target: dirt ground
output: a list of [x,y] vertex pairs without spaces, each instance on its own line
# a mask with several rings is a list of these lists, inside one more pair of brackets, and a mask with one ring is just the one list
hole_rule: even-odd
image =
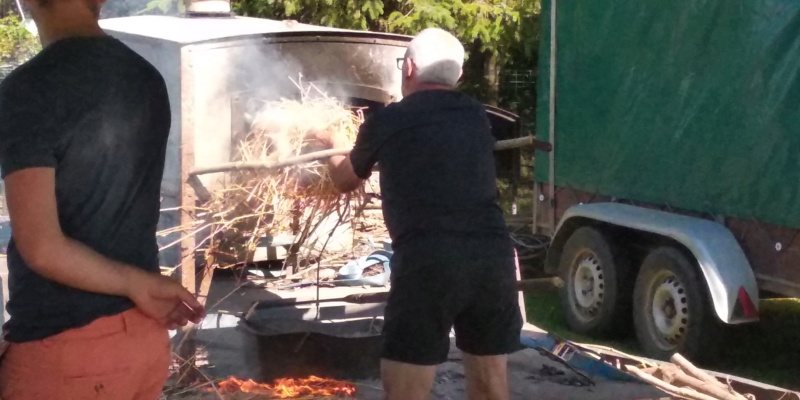
[[[196,337],[203,372],[209,379],[220,380],[232,376],[242,379],[262,380],[262,362],[272,362],[272,360],[262,360],[263,355],[259,355],[259,344],[255,335],[238,326],[239,318],[236,311],[247,310],[253,301],[273,298],[292,297],[303,299],[316,296],[316,289],[299,290],[290,294],[269,292],[259,288],[244,288],[230,294],[236,283],[222,278],[212,286],[208,304],[215,305],[202,325]],[[595,377],[590,382],[560,363],[553,361],[531,349],[523,349],[509,356],[509,382],[512,400],[584,399],[604,399],[627,400],[661,399],[667,397],[663,392],[643,383],[610,381]],[[451,343],[451,351],[447,362],[438,368],[431,399],[466,400],[464,371],[461,352]],[[380,379],[352,380],[357,388],[356,399],[379,400],[382,394]],[[378,306],[347,309],[348,304],[329,304],[330,313],[382,314],[382,308]],[[274,311],[276,316],[308,319],[313,313],[313,309],[292,307]],[[169,395],[168,400],[199,399],[220,399],[216,393],[209,393],[209,386],[204,391]],[[338,298],[342,295],[365,290],[362,288],[338,288],[320,290],[321,298]],[[527,326],[527,334],[535,336],[544,334],[533,326]],[[234,399],[242,398],[259,399],[251,396],[232,396],[225,398]]]
[[[661,399],[667,397],[664,393],[648,385],[635,382],[614,382],[595,377],[590,381],[561,364],[553,361],[530,349],[524,349],[509,356],[509,385],[512,400],[561,400],[565,399],[584,400],[607,399],[628,400]],[[252,356],[258,352],[246,332],[227,329],[223,332],[205,331],[198,336],[198,344],[204,347],[209,365],[203,369],[211,379],[221,379],[231,376],[259,380],[260,361]],[[452,400],[466,399],[464,370],[461,361],[461,352],[452,345],[448,361],[438,368],[431,399]],[[380,379],[368,379],[351,381],[357,386],[356,400],[380,400],[382,395]],[[197,392],[168,396],[169,400],[197,399],[208,400],[220,398],[214,393],[210,393],[206,388],[205,393]],[[240,398],[259,399],[267,397],[231,396],[225,399],[236,399]]]

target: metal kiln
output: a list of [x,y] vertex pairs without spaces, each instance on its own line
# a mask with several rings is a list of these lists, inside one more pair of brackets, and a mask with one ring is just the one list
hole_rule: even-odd
[[[192,214],[198,195],[186,184],[191,171],[232,161],[231,156],[235,137],[241,133],[254,99],[265,100],[296,97],[299,93],[292,79],[314,84],[350,104],[379,106],[400,99],[400,73],[396,59],[403,56],[410,37],[395,35],[327,28],[285,21],[229,16],[190,16],[180,17],[158,16],[141,16],[101,20],[101,25],[108,33],[125,43],[154,65],[162,73],[168,88],[173,116],[162,188],[162,213],[159,230],[187,225],[196,217]],[[161,252],[162,266],[182,266],[185,281],[194,271],[194,237],[188,233],[179,245]],[[223,173],[199,176],[202,186],[211,189],[222,183]],[[181,240],[180,232],[159,239],[161,246]]]

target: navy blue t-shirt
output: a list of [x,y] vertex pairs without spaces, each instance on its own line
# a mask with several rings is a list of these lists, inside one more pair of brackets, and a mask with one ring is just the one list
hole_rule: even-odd
[[[54,168],[56,175],[56,193],[59,222],[65,235],[112,259],[155,272],[159,271],[156,233],[160,204],[160,187],[171,117],[166,87],[163,78],[153,66],[118,40],[107,36],[62,39],[48,46],[42,52],[10,74],[0,85],[0,166],[3,178],[16,171],[32,167]],[[7,340],[14,342],[37,340],[88,324],[99,317],[117,314],[133,307],[130,299],[87,292],[67,287],[42,277],[28,267],[16,247],[12,233],[8,249],[9,289]]]
[[501,209],[497,201],[497,186],[493,146],[495,142],[484,106],[476,100],[462,93],[446,90],[426,90],[409,95],[399,102],[377,111],[362,124],[350,159],[356,173],[362,179],[368,178],[374,165],[380,165],[380,184],[384,217],[396,255],[402,255],[404,260],[430,261],[437,259],[445,260],[503,258],[513,256],[513,248]]

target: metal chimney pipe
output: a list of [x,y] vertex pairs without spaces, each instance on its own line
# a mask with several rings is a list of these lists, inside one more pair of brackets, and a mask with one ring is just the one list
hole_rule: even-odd
[[223,16],[228,17],[232,16],[231,5],[230,0],[187,0],[187,5],[186,10],[188,16],[197,16],[216,17]]

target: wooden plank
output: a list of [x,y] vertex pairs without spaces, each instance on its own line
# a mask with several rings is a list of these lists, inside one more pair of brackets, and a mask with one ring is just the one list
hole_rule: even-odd
[[207,309],[214,306],[207,303],[208,296],[213,278],[215,268],[214,266],[216,262],[213,254],[209,254],[206,258],[197,295],[198,301]]

